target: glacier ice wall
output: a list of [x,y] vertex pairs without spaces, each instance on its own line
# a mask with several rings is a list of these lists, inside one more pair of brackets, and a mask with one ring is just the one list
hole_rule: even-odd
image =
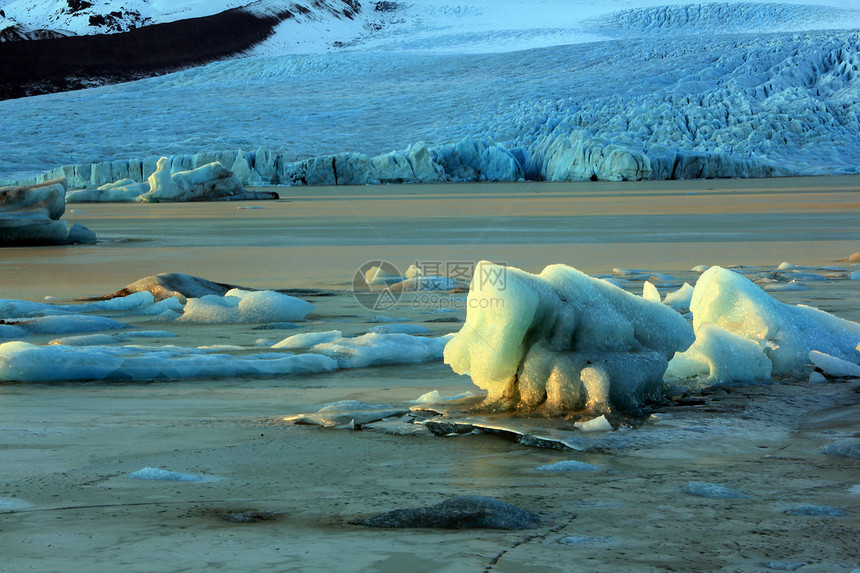
[[[855,31],[821,31],[797,33],[680,35],[644,35],[639,39],[555,47],[500,54],[446,55],[364,53],[258,58],[231,61],[123,85],[0,102],[0,182],[27,184],[62,174],[74,187],[101,185],[115,179],[144,177],[156,156],[167,155],[187,169],[215,161],[246,171],[242,183],[305,184],[491,179],[602,180],[773,176],[777,175],[855,173],[860,165],[860,34]],[[421,176],[403,162],[423,142]],[[472,145],[476,161],[461,155]]]
[[856,28],[860,23],[860,10],[836,7],[832,5],[748,2],[711,2],[713,3],[654,6],[631,8],[588,19],[584,23],[592,33],[628,38],[632,35],[713,34],[716,30],[721,33],[795,31],[818,29]]

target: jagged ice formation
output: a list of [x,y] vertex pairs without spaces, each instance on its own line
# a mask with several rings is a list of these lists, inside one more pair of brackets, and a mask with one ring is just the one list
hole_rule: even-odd
[[[354,53],[235,60],[142,81],[84,91],[0,102],[0,114],[9,119],[0,124],[0,176],[8,183],[30,183],[63,175],[73,187],[102,185],[121,175],[145,177],[154,157],[165,153],[185,169],[219,161],[238,174],[244,184],[328,184],[454,180],[603,180],[770,176],[774,175],[854,173],[860,163],[860,125],[856,111],[860,98],[860,34],[852,31],[802,33],[674,35],[556,47],[501,54],[445,55]],[[28,135],[28,154],[13,153],[23,133]],[[418,149],[420,168],[408,156]],[[139,98],[142,89],[152,97]]]

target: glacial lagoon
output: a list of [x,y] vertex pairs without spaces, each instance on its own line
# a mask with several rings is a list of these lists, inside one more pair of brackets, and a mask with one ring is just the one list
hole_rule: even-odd
[[[5,485],[0,501],[0,545],[16,555],[16,564],[51,569],[71,560],[93,570],[105,563],[143,571],[154,553],[177,564],[206,562],[227,568],[238,559],[262,569],[342,569],[386,571],[569,570],[572,565],[593,571],[678,569],[759,571],[801,562],[805,571],[850,571],[858,566],[854,544],[860,501],[851,444],[857,431],[857,380],[802,381],[716,389],[700,394],[672,396],[655,406],[642,426],[592,434],[578,451],[530,447],[498,434],[475,432],[447,437],[387,432],[384,424],[361,431],[292,424],[285,419],[335,402],[354,401],[408,410],[419,397],[435,390],[442,397],[481,393],[469,378],[438,361],[339,370],[308,375],[240,375],[137,382],[126,380],[3,384],[0,461]],[[458,331],[465,314],[465,293],[403,293],[393,307],[366,309],[351,291],[355,271],[369,262],[387,261],[403,273],[411,265],[454,270],[484,258],[535,272],[552,263],[564,263],[591,274],[613,276],[628,290],[641,295],[643,282],[624,270],[641,270],[653,277],[662,296],[698,279],[697,265],[728,266],[754,279],[788,262],[826,280],[805,283],[809,290],[772,291],[783,302],[815,306],[848,320],[860,320],[859,282],[848,278],[857,268],[841,260],[859,249],[860,180],[853,176],[778,179],[618,183],[430,185],[279,189],[279,201],[247,203],[69,205],[65,219],[96,231],[100,244],[4,249],[0,265],[4,298],[67,304],[76,298],[106,295],[152,273],[180,272],[251,288],[284,289],[316,306],[305,320],[265,330],[249,323],[201,324],[113,314],[133,331],[151,334],[122,344],[203,348],[247,359],[294,334],[337,330],[350,337],[380,326],[378,315],[390,316],[392,324],[423,326],[431,338]],[[458,495],[486,494],[540,514],[542,524],[527,531],[366,530],[353,522],[396,508],[428,506]],[[689,494],[693,491],[739,491],[745,498],[723,498]],[[552,427],[553,420],[516,418],[519,427]],[[258,516],[255,523],[226,520],[223,515]],[[28,342],[42,345],[58,335],[35,335]],[[594,467],[588,471],[546,471],[547,465],[561,468]],[[814,514],[797,509],[809,506],[839,510]]]

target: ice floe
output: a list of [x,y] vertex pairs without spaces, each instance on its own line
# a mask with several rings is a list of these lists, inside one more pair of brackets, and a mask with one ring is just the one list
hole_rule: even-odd
[[176,319],[180,321],[202,323],[255,323],[301,321],[314,309],[314,305],[298,298],[273,291],[250,291],[234,288],[225,293],[224,296],[212,295],[188,299],[183,310],[183,314]]
[[574,535],[570,535],[560,539],[559,542],[564,545],[575,546],[585,545],[608,544],[612,542],[611,538],[603,536],[592,536],[578,534]]
[[686,352],[676,354],[669,363],[664,376],[684,379],[684,384],[695,387],[747,383],[763,382],[771,380],[772,366],[771,361],[764,353],[759,343],[729,331],[714,324],[705,322],[699,325],[696,331],[696,340]]
[[415,404],[436,404],[444,402],[453,401],[474,397],[474,392],[468,391],[459,394],[448,396],[442,396],[438,390],[433,390],[424,394],[411,402]]
[[0,512],[13,511],[30,508],[33,504],[25,500],[18,498],[12,498],[0,497]]
[[613,427],[604,415],[603,415],[584,421],[578,421],[574,423],[574,427],[580,431],[589,432],[605,432],[612,431]]
[[797,505],[785,510],[785,514],[796,516],[829,517],[844,517],[850,514],[844,510],[830,506],[824,505]]
[[208,482],[217,481],[223,478],[215,476],[211,476],[199,474],[191,474],[172,471],[148,466],[134,472],[128,474],[127,477],[134,479],[157,481],[186,482]]
[[849,377],[860,378],[860,364],[847,361],[813,349],[809,354],[809,358],[815,366],[826,374],[836,377]]
[[737,490],[729,488],[723,485],[705,482],[690,482],[685,486],[684,491],[692,495],[709,498],[720,499],[744,499],[750,497],[745,494]]
[[290,336],[273,345],[272,348],[281,349],[290,349],[307,348],[325,342],[330,342],[342,338],[344,334],[339,330],[333,330],[331,331],[302,333]]
[[390,323],[407,322],[411,319],[403,317],[392,317],[384,315],[376,315],[367,322],[374,323]]
[[409,409],[393,407],[385,404],[374,404],[351,400],[345,400],[323,406],[317,412],[301,414],[286,418],[286,420],[297,424],[319,425],[325,427],[346,427],[352,429],[393,417],[401,416],[407,413]]
[[432,506],[394,510],[365,519],[355,523],[369,527],[469,529],[481,528],[511,530],[520,530],[538,526],[541,522],[540,516],[532,512],[490,497],[477,495],[465,495],[452,498]]
[[768,568],[773,570],[784,571],[794,571],[803,567],[808,564],[805,562],[783,561],[766,561],[761,563],[761,565]]
[[678,290],[666,294],[663,300],[663,303],[677,310],[684,309],[689,309],[694,288],[687,283],[684,283]]
[[52,340],[47,344],[51,345],[74,346],[102,346],[117,343],[123,343],[136,338],[152,339],[153,338],[172,338],[177,336],[175,333],[163,331],[136,331],[110,335],[106,334],[92,334],[86,335],[70,336]]
[[421,335],[428,334],[432,332],[430,329],[420,325],[402,324],[385,324],[368,329],[368,333],[389,334],[398,334]]
[[556,472],[573,472],[596,471],[603,471],[603,469],[597,466],[583,462],[574,460],[566,460],[542,466],[535,468],[539,471]]
[[825,454],[834,456],[860,460],[860,440],[850,439],[845,440],[840,440],[827,445],[822,450]]
[[421,363],[441,358],[446,345],[453,335],[438,337],[415,336],[406,334],[387,334],[370,333],[355,337],[345,337],[317,344],[309,348],[309,352],[319,353],[334,359],[341,368],[359,368],[384,365]]
[[338,370],[337,362],[321,354],[236,356],[202,349],[167,346],[151,348],[141,348],[130,346],[94,346],[84,347],[55,345],[39,346],[20,341],[0,343],[0,381],[37,382],[80,380],[171,380],[187,378],[217,378],[241,376],[288,375],[314,374]]
[[123,323],[107,317],[72,314],[64,314],[22,319],[5,320],[1,326],[12,327],[10,331],[11,336],[4,335],[4,331],[0,328],[0,338],[13,338],[18,336],[50,335],[95,332],[124,329],[128,327]]

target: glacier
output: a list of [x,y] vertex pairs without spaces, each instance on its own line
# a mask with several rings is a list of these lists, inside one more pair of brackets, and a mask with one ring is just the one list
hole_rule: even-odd
[[[0,124],[0,182],[19,185],[65,176],[71,188],[94,187],[127,178],[140,182],[154,172],[158,157],[169,156],[172,173],[218,161],[237,174],[243,185],[358,184],[396,182],[548,180],[552,181],[674,179],[856,173],[860,164],[860,125],[856,111],[860,94],[860,34],[855,30],[793,30],[808,16],[808,25],[837,26],[816,16],[823,8],[766,4],[753,5],[765,23],[751,31],[734,24],[721,31],[719,22],[743,22],[752,12],[749,4],[716,3],[699,5],[698,24],[664,27],[644,24],[625,38],[494,53],[383,52],[360,46],[337,53],[247,57],[129,83],[0,102],[0,114],[9,119]],[[674,18],[674,7],[655,7],[612,16],[626,25],[633,17],[649,23]],[[839,26],[860,22],[849,9]],[[26,153],[19,153],[21,134],[27,134]],[[168,111],[171,121],[156,121]]]

